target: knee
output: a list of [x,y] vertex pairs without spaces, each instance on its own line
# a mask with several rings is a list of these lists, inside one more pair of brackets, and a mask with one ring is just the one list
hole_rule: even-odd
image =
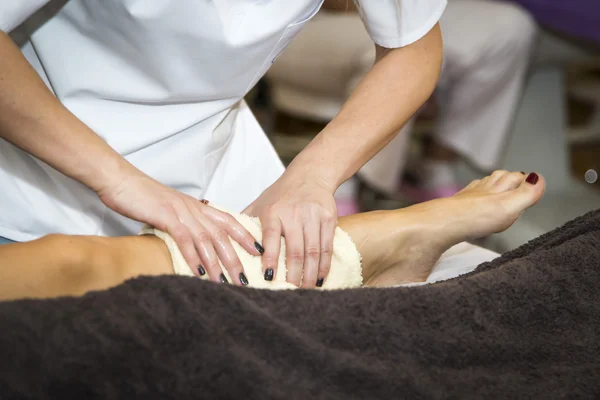
[[51,234],[38,239],[39,243],[48,255],[52,257],[53,262],[51,264],[54,268],[47,266],[43,269],[48,275],[48,279],[57,283],[58,287],[79,287],[84,285],[91,280],[93,280],[95,273],[86,262],[88,259],[88,247],[82,237],[57,234]]
[[55,257],[60,258],[60,265],[69,266],[81,265],[85,263],[86,255],[86,247],[82,245],[82,237],[62,234],[50,234],[38,239],[43,245],[47,249],[48,253],[54,253]]
[[56,262],[54,271],[48,271],[50,278],[55,279],[59,287],[67,288],[69,293],[84,293],[91,289],[95,289],[98,283],[106,280],[106,275],[111,274],[113,262],[111,263],[112,253],[107,245],[108,238],[85,236],[76,236],[57,234],[51,234],[40,239],[49,250],[49,252],[54,253]]

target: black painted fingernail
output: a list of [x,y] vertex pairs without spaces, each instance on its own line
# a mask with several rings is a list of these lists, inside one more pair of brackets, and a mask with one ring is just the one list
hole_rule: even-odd
[[220,275],[220,279],[221,283],[228,283],[228,281],[224,274],[223,273]]
[[268,268],[265,272],[264,275],[264,279],[267,281],[272,281],[273,279],[274,274],[274,270],[272,268]]
[[521,172],[521,174],[525,175],[527,174],[523,171],[519,171]]
[[257,242],[255,242],[254,245],[257,251],[262,255],[264,253],[264,249],[263,246],[262,246]]
[[239,278],[242,285],[245,286],[249,283],[247,278],[243,272],[242,271],[239,275]]
[[197,269],[200,275],[202,276],[206,274],[206,272],[202,265],[198,265]]
[[324,282],[324,278],[318,278],[316,284],[317,287],[322,287]]

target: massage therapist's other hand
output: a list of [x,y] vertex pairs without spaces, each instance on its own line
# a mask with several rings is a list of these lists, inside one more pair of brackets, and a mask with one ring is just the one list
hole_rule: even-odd
[[236,284],[247,284],[246,276],[239,276],[244,270],[230,242],[230,237],[241,245],[246,251],[256,256],[260,255],[252,235],[232,216],[203,203],[199,200],[165,186],[140,172],[126,177],[97,193],[103,203],[116,212],[132,219],[149,224],[168,233],[174,238],[193,273],[198,276],[208,272],[211,281],[220,282],[222,278],[218,259],[223,264]]
[[284,175],[264,192],[260,197],[243,212],[260,218],[263,230],[263,271],[267,280],[271,280],[276,272],[280,250],[281,235],[285,236],[286,250],[287,281],[295,285],[307,288],[321,286],[328,274],[331,262],[334,235],[337,224],[337,210],[333,195],[334,189],[318,178],[301,175],[294,176],[289,169]]

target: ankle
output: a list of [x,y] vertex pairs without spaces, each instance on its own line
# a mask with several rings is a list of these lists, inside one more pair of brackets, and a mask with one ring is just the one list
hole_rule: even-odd
[[454,209],[450,205],[455,199],[451,198],[436,199],[417,204],[397,211],[406,229],[406,233],[415,244],[420,244],[421,248],[425,247],[434,252],[438,249],[442,249],[440,253],[463,240],[460,234],[457,234],[456,225],[453,221],[453,216],[450,211]]
[[431,223],[419,208],[409,207],[410,208],[391,211],[380,211],[369,213],[368,218],[359,223],[361,228],[355,241],[363,261],[363,280],[370,285],[377,285],[379,281],[390,282],[390,270],[394,269],[394,282],[412,282],[427,279],[428,271],[423,272],[421,264],[415,265],[414,260],[437,259],[441,253],[442,246],[439,241],[445,236],[438,233],[439,228],[438,224]]

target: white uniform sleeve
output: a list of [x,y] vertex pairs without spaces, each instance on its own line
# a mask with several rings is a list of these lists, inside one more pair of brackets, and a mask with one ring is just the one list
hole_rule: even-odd
[[30,16],[45,5],[50,0],[0,0],[0,31],[9,32],[18,26]]
[[439,20],[447,4],[447,0],[355,0],[356,4],[366,28],[374,42],[382,47],[391,48],[403,47],[417,41],[430,31]]

